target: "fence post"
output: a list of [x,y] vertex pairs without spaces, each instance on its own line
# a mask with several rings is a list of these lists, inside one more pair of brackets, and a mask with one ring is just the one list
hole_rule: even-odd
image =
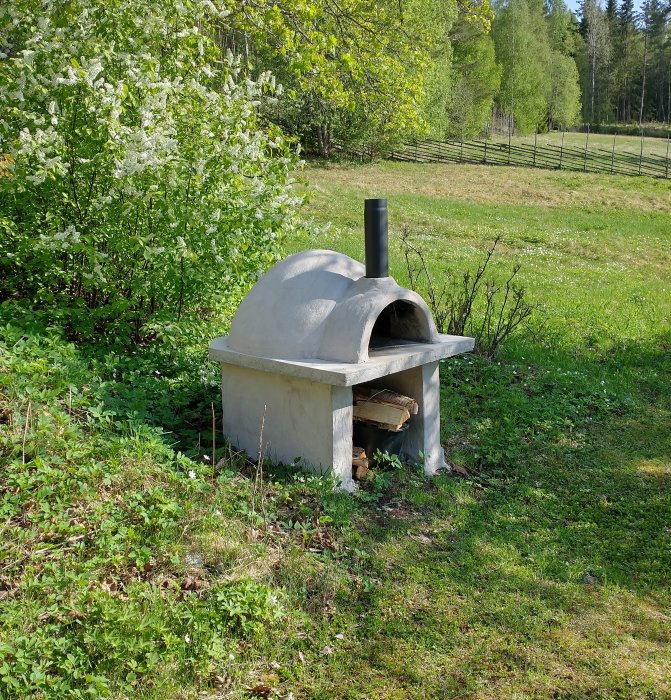
[[560,150],[560,157],[558,169],[560,169],[560,171],[562,167],[563,153],[563,148],[565,133],[563,130],[562,135],[562,140]]
[[665,175],[667,179],[669,175],[669,143],[671,139],[671,131],[668,132],[667,139],[666,160],[666,161]]
[[584,165],[583,169],[585,173],[587,170],[587,152],[589,137],[589,123],[587,126],[586,140],[584,152]]
[[509,118],[509,130],[508,134],[509,138],[508,143],[508,165],[512,164],[511,163],[511,129],[510,116]]
[[613,141],[611,159],[611,165],[610,172],[611,176],[613,174],[614,164],[614,154],[615,148],[616,136],[614,133]]
[[638,173],[640,177],[642,170],[643,143],[644,145],[644,135],[643,128],[641,128],[641,141],[639,159],[639,168]]
[[[484,164],[487,164],[487,142],[485,139],[484,146]],[[667,146],[667,175],[668,173],[668,144]]]
[[533,165],[535,168],[536,164],[536,160],[537,144],[538,126],[535,131],[534,147],[533,156]]
[[463,136],[462,134],[461,142],[460,153],[460,157],[459,161],[460,163],[463,162]]

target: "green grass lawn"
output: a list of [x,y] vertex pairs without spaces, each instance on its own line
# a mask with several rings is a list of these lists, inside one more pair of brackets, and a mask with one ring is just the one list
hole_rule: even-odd
[[[309,245],[331,247],[362,259],[361,200],[368,195],[389,198],[393,273],[403,282],[405,273],[397,236],[404,226],[427,252],[433,275],[474,265],[496,233],[504,236],[496,270],[501,275],[519,260],[530,299],[542,305],[531,331],[511,341],[495,364],[465,357],[443,365],[445,441],[451,461],[472,470],[472,480],[460,483],[438,480],[428,492],[421,488],[403,492],[398,507],[402,515],[373,528],[383,593],[367,615],[364,631],[345,665],[361,697],[666,697],[671,691],[669,666],[671,533],[671,187],[654,181],[468,166],[382,164],[377,166],[316,168],[306,171],[312,193],[310,212],[321,225],[331,220],[337,228],[311,240],[293,241],[294,250]],[[599,579],[593,586],[581,583],[586,573]],[[417,543],[418,531],[429,539]]]
[[6,304],[0,317],[0,455],[0,698],[229,698],[360,699],[488,698],[669,698],[671,690],[671,187],[659,181],[483,166],[387,164],[307,168],[301,176],[317,233],[285,242],[287,252],[325,246],[363,259],[363,197],[389,197],[392,274],[406,284],[399,236],[404,227],[426,251],[434,277],[476,265],[494,235],[503,236],[492,273],[501,279],[517,261],[530,300],[540,306],[530,327],[510,340],[493,362],[472,354],[441,364],[443,436],[449,462],[467,470],[468,477],[442,475],[427,481],[415,468],[382,470],[355,495],[335,494],[326,480],[266,465],[264,472],[218,443],[212,460],[212,407],[219,422],[217,370],[204,362],[206,338],[175,338],[127,357],[98,349],[73,347],[36,315]]

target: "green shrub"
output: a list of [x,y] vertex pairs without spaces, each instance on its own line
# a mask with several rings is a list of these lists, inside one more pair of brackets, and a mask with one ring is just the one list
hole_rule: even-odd
[[126,412],[131,398],[112,403],[108,395],[117,389],[109,365],[66,342],[58,330],[45,328],[40,314],[18,313],[12,303],[0,306],[0,542],[0,698],[92,698],[113,695],[124,697],[159,684],[207,682],[216,666],[220,673],[230,665],[229,656],[242,638],[249,639],[273,626],[283,615],[280,591],[244,576],[227,578],[195,590],[187,576],[185,529],[204,531],[211,519],[221,528],[223,503],[232,503],[220,483],[218,495],[213,487],[211,466],[172,450],[163,431]]
[[227,12],[220,3],[136,0],[76,0],[67,3],[32,0],[10,0],[0,6],[0,177],[0,299],[22,297],[45,308],[79,338],[100,337],[123,341],[152,334],[158,323],[204,315],[242,292],[275,257],[278,237],[295,222],[291,214],[296,200],[287,193],[288,171],[296,164],[289,145],[278,131],[258,123],[257,106],[274,92],[274,79],[267,73],[254,82],[243,76],[234,56],[222,57],[208,29]]

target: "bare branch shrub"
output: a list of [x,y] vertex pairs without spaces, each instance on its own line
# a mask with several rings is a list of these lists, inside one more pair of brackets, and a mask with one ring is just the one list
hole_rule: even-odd
[[408,227],[403,228],[401,240],[411,289],[423,295],[427,300],[432,312],[439,332],[455,335],[472,335],[476,340],[476,352],[492,358],[506,339],[518,328],[525,325],[537,307],[527,301],[525,288],[514,283],[521,266],[516,264],[505,281],[500,284],[486,274],[501,238],[497,236],[486,251],[482,260],[475,269],[457,273],[448,270],[440,281],[436,283],[429,270],[424,251],[411,241]]

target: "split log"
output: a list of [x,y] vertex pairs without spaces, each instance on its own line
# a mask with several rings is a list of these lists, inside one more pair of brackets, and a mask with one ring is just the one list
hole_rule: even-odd
[[418,411],[418,404],[416,400],[412,398],[390,390],[373,388],[369,387],[358,386],[353,389],[354,402],[368,401],[398,406],[407,409],[411,415],[417,415]]
[[365,477],[370,473],[369,462],[364,449],[359,447],[354,446],[353,449],[352,463],[353,469],[353,479],[360,480]]
[[354,446],[353,449],[352,462],[354,466],[359,466],[359,465],[368,467],[368,461],[367,456],[364,449],[359,447]]
[[355,421],[362,421],[374,424],[385,429],[398,432],[410,417],[410,413],[407,409],[397,405],[389,405],[369,400],[357,403],[353,406],[353,417]]
[[361,480],[371,474],[372,474],[372,470],[371,470],[366,466],[361,465],[357,466],[353,466],[353,478],[356,480]]

